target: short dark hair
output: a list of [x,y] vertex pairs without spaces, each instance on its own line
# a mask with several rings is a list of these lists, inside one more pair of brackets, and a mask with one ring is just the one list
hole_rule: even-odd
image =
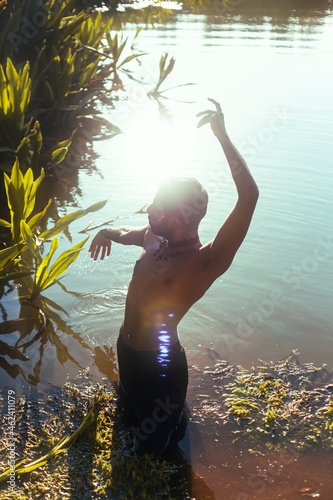
[[160,183],[155,196],[156,203],[160,204],[167,216],[173,216],[177,218],[190,228],[196,229],[207,211],[208,197],[207,191],[203,187],[201,183],[194,178],[178,177],[169,177]]

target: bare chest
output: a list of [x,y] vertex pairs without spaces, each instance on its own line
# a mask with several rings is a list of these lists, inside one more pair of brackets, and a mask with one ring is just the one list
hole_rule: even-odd
[[152,251],[146,251],[144,250],[135,265],[131,282],[131,285],[145,292],[149,290],[154,294],[158,291],[173,292],[185,286],[189,279],[192,262],[188,259],[172,257],[163,257],[161,258]]

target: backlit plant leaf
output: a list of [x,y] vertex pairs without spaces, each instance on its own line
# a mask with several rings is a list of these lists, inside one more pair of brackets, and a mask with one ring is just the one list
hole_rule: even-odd
[[11,226],[12,225],[8,222],[2,219],[0,219],[0,226],[10,228]]
[[59,243],[57,238],[54,238],[52,242],[50,250],[46,256],[43,259],[41,263],[38,268],[35,279],[35,282],[33,295],[37,294],[36,295],[40,293],[40,292],[43,288],[43,284],[46,279],[47,279],[48,271],[49,264],[52,257],[57,248]]
[[15,245],[10,247],[2,250],[0,250],[0,273],[2,273],[2,270],[6,267],[9,262],[14,260],[15,258],[19,253],[23,246],[23,244],[17,244]]
[[58,245],[58,239],[54,238],[52,242],[50,251],[45,258],[44,258],[37,271],[36,280],[32,297],[33,298],[39,294],[43,290],[48,288],[56,283],[56,278],[63,274],[67,269],[77,258],[88,238],[75,245],[71,248],[63,252],[53,264],[50,269],[48,269],[50,261]]
[[21,227],[21,232],[23,239],[23,240],[27,245],[29,249],[34,256],[38,263],[40,261],[40,257],[36,243],[36,242],[28,224],[23,220],[21,220],[20,229]]
[[[27,185],[25,196],[25,204],[24,208],[23,217],[25,219],[30,215],[33,210],[35,203],[36,194],[37,190],[45,175],[43,170],[42,168],[40,176],[32,183],[30,183],[30,186]],[[32,178],[29,172],[30,168],[25,175],[29,175],[30,181]]]
[[87,241],[90,238],[88,237],[72,247],[68,250],[64,251],[51,267],[49,271],[49,276],[46,280],[43,285],[43,290],[47,287],[57,278],[66,271],[69,266],[78,258],[79,254],[83,248],[83,246]]
[[52,202],[52,200],[51,198],[43,211],[36,214],[28,221],[28,224],[32,232],[34,232],[38,226],[45,216],[47,212],[47,211],[50,206]]
[[46,240],[57,235],[66,229],[70,223],[74,221],[91,212],[94,212],[104,207],[108,200],[105,200],[92,205],[86,209],[76,211],[72,213],[66,215],[58,220],[54,226],[48,230],[39,235],[39,239]]

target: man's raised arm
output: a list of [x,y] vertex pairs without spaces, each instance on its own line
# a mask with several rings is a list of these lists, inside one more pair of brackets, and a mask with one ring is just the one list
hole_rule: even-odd
[[143,246],[144,238],[149,225],[141,227],[136,227],[124,226],[117,228],[106,228],[99,231],[92,241],[89,250],[92,259],[97,260],[100,250],[102,250],[101,255],[101,260],[104,260],[105,254],[110,257],[111,247],[111,243],[112,241],[126,245],[132,245]]
[[231,141],[226,131],[223,114],[220,105],[216,101],[209,99],[216,107],[216,111],[206,111],[198,115],[206,114],[202,120],[204,123],[209,121],[214,134],[220,143],[227,159],[238,194],[238,199],[235,206],[213,240],[208,244],[210,247],[207,257],[214,276],[218,277],[226,271],[230,265],[248,230],[257,201],[259,194],[258,188],[244,160]]

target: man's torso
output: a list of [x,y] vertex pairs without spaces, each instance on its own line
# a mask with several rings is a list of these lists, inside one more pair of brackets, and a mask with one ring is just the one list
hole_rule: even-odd
[[207,260],[208,247],[199,244],[186,248],[169,248],[166,253],[163,243],[160,249],[163,238],[157,236],[148,228],[144,241],[142,253],[136,262],[127,295],[125,317],[120,332],[125,343],[134,350],[159,350],[163,341],[172,344],[178,340],[177,325],[185,314],[194,303],[199,300],[214,281]]

